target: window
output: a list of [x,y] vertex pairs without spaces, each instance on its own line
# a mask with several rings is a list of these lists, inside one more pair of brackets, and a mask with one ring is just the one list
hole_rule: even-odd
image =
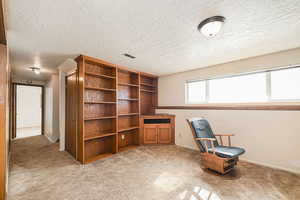
[[196,81],[198,82],[193,82],[187,83],[187,101],[190,103],[198,103],[205,102],[206,98],[206,82],[204,81]]
[[300,67],[295,67],[291,68],[285,69],[267,71],[242,75],[206,80],[188,82],[186,85],[186,103],[192,104],[201,103],[239,103],[283,101],[293,101],[297,100],[300,101]]
[[293,100],[299,100],[300,98],[300,68],[293,68],[291,69],[275,71],[270,72],[271,74],[271,98],[275,100],[288,100],[286,99]]
[[267,100],[266,89],[266,73],[259,73],[261,74],[256,74],[240,76],[233,77],[220,79],[209,80],[209,102],[216,103],[244,102],[262,102]]

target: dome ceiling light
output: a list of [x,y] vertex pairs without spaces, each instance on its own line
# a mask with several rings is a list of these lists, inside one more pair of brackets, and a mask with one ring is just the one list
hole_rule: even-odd
[[208,18],[202,21],[198,26],[198,30],[205,36],[209,38],[211,38],[217,35],[220,31],[225,21],[225,17],[221,16],[214,16],[209,18]]

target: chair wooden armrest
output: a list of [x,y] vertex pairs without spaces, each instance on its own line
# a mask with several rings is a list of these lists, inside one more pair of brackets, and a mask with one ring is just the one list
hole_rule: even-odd
[[213,134],[216,136],[235,136],[235,134]]
[[213,154],[215,154],[215,150],[214,141],[216,141],[216,138],[194,138],[197,140],[203,140],[205,145],[206,152],[208,153],[208,147],[206,142],[210,142],[213,152]]
[[214,134],[215,136],[219,136],[221,144],[222,146],[223,144],[222,136],[227,136],[228,138],[228,146],[231,146],[231,138],[229,137],[234,136],[236,135],[232,134],[227,134],[223,133],[225,134]]

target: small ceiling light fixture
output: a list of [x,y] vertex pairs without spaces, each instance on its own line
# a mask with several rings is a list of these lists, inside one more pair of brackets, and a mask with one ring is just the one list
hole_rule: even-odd
[[30,67],[28,68],[36,74],[40,74],[40,68],[36,67]]
[[216,36],[220,31],[225,21],[225,17],[221,16],[215,16],[208,18],[201,22],[198,26],[198,30],[205,36],[210,38]]

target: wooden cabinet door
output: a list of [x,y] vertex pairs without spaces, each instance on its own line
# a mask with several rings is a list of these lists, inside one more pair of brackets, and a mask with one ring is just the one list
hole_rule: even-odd
[[145,123],[144,128],[144,144],[157,144],[157,125],[152,124],[148,124],[146,125]]
[[161,124],[157,126],[158,142],[158,144],[170,144],[171,142],[171,125],[169,124]]

